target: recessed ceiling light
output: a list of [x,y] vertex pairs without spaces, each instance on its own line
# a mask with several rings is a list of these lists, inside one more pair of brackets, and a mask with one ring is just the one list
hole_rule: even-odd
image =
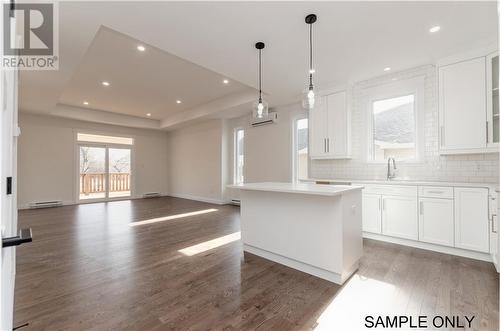
[[390,71],[392,69],[390,67],[386,67],[382,70],[386,71]]
[[104,86],[110,86],[110,83],[107,81],[103,81],[102,84]]
[[146,116],[150,117],[151,115],[151,113],[147,113]]
[[142,52],[146,51],[145,50],[145,47],[142,45],[138,45],[137,47],[137,51],[138,50]]
[[440,31],[441,27],[439,26],[433,26],[435,27],[431,27],[429,30],[429,32],[434,33]]
[[181,104],[181,100],[176,100],[177,105],[178,104]]
[[89,102],[88,101],[84,101],[83,104],[85,105],[89,105]]
[[229,82],[229,80],[225,79],[223,81],[224,84],[228,84]]

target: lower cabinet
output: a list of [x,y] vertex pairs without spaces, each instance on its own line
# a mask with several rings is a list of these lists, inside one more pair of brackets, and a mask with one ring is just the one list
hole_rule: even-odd
[[381,195],[373,194],[363,194],[362,199],[362,227],[363,231],[368,232],[380,234],[382,233],[381,206]]
[[498,238],[496,206],[490,206],[493,212],[489,212],[489,192],[488,188],[419,186],[417,191],[417,187],[390,185],[374,185],[366,184],[363,193],[363,231],[367,232],[439,245],[486,253],[491,252],[493,260],[498,260]]
[[386,235],[407,239],[418,240],[417,200],[416,197],[396,196],[382,196],[382,233]]
[[448,246],[454,246],[454,206],[453,199],[427,198],[419,198],[419,241]]
[[455,247],[482,252],[489,252],[489,235],[488,202],[488,189],[484,188],[455,188],[454,199],[455,197]]

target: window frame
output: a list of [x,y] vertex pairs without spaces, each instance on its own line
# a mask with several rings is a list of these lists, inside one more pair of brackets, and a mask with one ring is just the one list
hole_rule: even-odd
[[308,145],[307,172],[307,176],[310,177],[310,163],[311,163],[309,155],[310,151],[309,136],[310,125],[308,113],[302,113],[292,117],[292,127],[293,131],[292,134],[292,180],[296,183],[300,182],[300,179],[298,177],[298,155],[297,150],[298,144],[297,125],[299,120],[306,119],[308,120]]
[[396,160],[397,162],[409,164],[423,163],[424,159],[425,135],[424,129],[425,111],[425,97],[424,76],[417,76],[417,77],[396,81],[375,87],[367,88],[366,93],[365,115],[366,121],[366,148],[365,152],[366,162],[372,164],[385,164],[388,160],[375,160],[373,157],[373,147],[374,143],[373,134],[374,127],[373,108],[373,102],[399,97],[407,95],[414,95],[415,143],[415,158],[408,160]]
[[240,126],[233,128],[233,180],[233,184],[236,184],[235,185],[244,183],[245,175],[245,163],[243,164],[242,171],[243,182],[240,183],[237,179],[238,177],[238,133],[239,131],[243,131],[243,157],[245,154],[245,128],[241,126]]

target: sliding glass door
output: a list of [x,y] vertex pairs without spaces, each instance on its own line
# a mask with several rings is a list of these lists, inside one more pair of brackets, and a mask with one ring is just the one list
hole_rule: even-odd
[[131,162],[131,150],[128,148],[108,148],[108,167],[109,189],[109,198],[124,197],[128,197],[131,195],[130,184]]
[[122,198],[131,196],[131,148],[88,145],[79,145],[79,179],[79,191],[78,196],[79,200],[104,200],[110,198]]

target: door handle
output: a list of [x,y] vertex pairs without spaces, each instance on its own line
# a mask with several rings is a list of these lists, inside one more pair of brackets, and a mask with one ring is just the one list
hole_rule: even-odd
[[21,229],[18,236],[3,238],[2,239],[2,247],[18,246],[24,243],[32,242],[32,229],[30,228],[24,228],[26,229]]

